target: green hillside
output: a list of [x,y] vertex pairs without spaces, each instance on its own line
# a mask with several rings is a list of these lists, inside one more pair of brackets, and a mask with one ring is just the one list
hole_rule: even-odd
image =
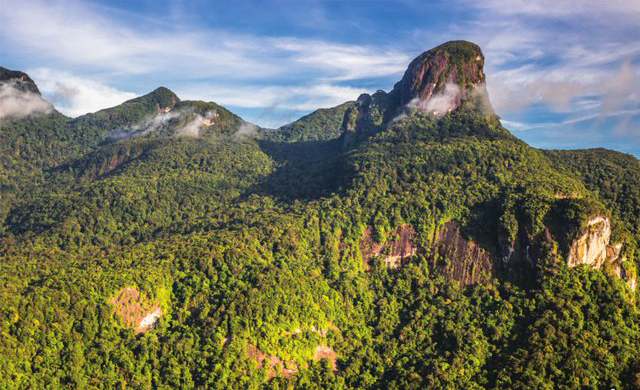
[[[317,111],[277,130],[256,129],[215,103],[181,101],[170,91],[162,88],[113,108],[71,120],[57,113],[2,120],[0,263],[0,379],[4,388],[220,388],[416,389],[431,388],[604,388],[631,389],[640,387],[640,293],[636,284],[640,242],[640,179],[637,159],[611,151],[544,151],[532,148],[505,129],[475,86],[484,79],[480,48],[470,43],[459,41],[437,47],[416,58],[395,90],[366,95],[337,107]],[[416,81],[454,77],[464,87],[454,106],[437,113],[420,108],[445,87]]]

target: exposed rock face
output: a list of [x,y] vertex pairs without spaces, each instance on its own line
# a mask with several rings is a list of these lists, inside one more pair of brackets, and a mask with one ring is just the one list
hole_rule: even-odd
[[138,333],[144,332],[152,328],[162,314],[162,310],[158,304],[151,302],[144,296],[140,294],[136,288],[128,287],[119,291],[117,295],[108,301],[114,306],[114,313],[121,323],[126,327],[134,330]]
[[462,285],[471,285],[479,283],[484,283],[493,277],[495,271],[494,260],[495,256],[472,241],[467,241],[462,235],[458,227],[454,222],[447,222],[439,228],[435,238],[434,245],[439,255],[439,260],[436,265],[444,274],[446,279],[459,281]]
[[13,71],[0,67],[0,119],[9,118],[22,118],[38,114],[49,114],[55,111],[52,105],[43,99],[38,88],[32,79],[25,73],[18,71]]
[[377,91],[374,95],[364,94],[360,95],[354,105],[345,111],[341,128],[342,132],[342,144],[343,148],[347,149],[351,147],[360,139],[364,139],[374,132],[384,127],[388,121],[392,119],[392,115],[395,115],[395,110],[390,102],[389,95],[383,91]]
[[266,367],[267,369],[267,380],[278,375],[280,371],[285,378],[295,375],[299,371],[297,364],[292,361],[284,361],[273,355],[267,355],[255,346],[251,344],[247,344],[246,354],[247,358],[254,360],[259,368]]
[[324,345],[320,345],[316,347],[313,359],[319,361],[323,359],[327,359],[332,370],[332,371],[337,372],[338,368],[336,361],[337,359],[337,355],[332,347]]
[[635,268],[626,271],[624,266],[627,259],[621,256],[622,248],[622,244],[610,245],[611,229],[611,224],[609,218],[601,216],[593,216],[588,220],[587,227],[581,229],[579,236],[573,240],[570,246],[566,264],[570,267],[585,265],[598,270],[607,269],[614,275],[623,280],[627,285],[634,292],[637,286]]
[[468,99],[471,92],[477,87],[485,84],[485,75],[483,71],[484,57],[480,47],[470,42],[462,41],[450,41],[423,53],[411,62],[401,81],[396,84],[392,92],[401,106],[414,102],[421,104],[426,102],[439,95],[446,96],[451,98],[450,110],[457,108],[463,100]]
[[391,232],[391,238],[385,243],[378,243],[374,241],[372,237],[373,230],[370,226],[366,228],[360,240],[360,249],[365,269],[369,268],[371,259],[379,255],[381,260],[389,269],[394,269],[399,267],[404,259],[416,254],[417,249],[412,243],[412,239],[414,235],[413,227],[405,224],[398,227],[395,231]]
[[573,241],[570,247],[567,262],[568,267],[574,267],[580,265],[587,265],[593,268],[601,268],[607,257],[607,249],[611,235],[611,227],[609,218],[598,216],[589,219],[587,227],[582,230],[580,237]]
[[620,257],[623,245],[619,244],[614,246],[607,246],[607,257],[611,264],[611,272],[616,276],[626,282],[631,291],[635,291],[637,284],[637,280],[635,267],[625,269],[625,263],[628,259],[625,257]]
[[[171,95],[167,98],[166,97],[162,100],[156,103],[156,113],[159,114],[166,114],[170,112],[173,108],[179,99],[178,98],[173,92],[169,91]],[[162,93],[167,93],[163,91],[162,91]]]
[[391,92],[377,91],[374,95],[363,94],[357,100],[355,105],[345,112],[342,125],[342,144],[345,149],[351,148],[359,140],[364,139],[384,128],[407,111],[417,110],[423,113],[440,116],[458,108],[466,102],[470,102],[484,112],[493,113],[485,86],[485,75],[483,71],[484,57],[479,46],[467,41],[451,41],[423,53],[411,62],[402,79],[396,84]]
[[25,73],[20,71],[14,71],[7,69],[3,67],[0,67],[0,85],[8,82],[12,83],[13,87],[23,92],[28,92],[36,94],[41,95],[39,90],[37,86],[33,80]]

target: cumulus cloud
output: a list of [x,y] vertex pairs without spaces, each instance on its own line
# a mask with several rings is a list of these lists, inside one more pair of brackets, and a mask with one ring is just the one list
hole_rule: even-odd
[[24,91],[20,89],[15,81],[11,81],[0,84],[0,119],[9,117],[16,118],[22,118],[31,115],[44,113],[44,115],[53,111],[53,107],[39,95],[28,91]]
[[[130,24],[110,13],[107,8],[89,4],[53,2],[21,2],[5,8],[0,13],[0,33],[4,38],[3,49],[30,53],[31,61],[50,64],[51,68],[71,70],[72,74],[43,68],[34,74],[45,95],[65,114],[75,116],[111,106],[133,97],[130,92],[114,88],[111,84],[115,79],[119,85],[141,85],[140,79],[145,80],[143,92],[158,85],[170,85],[183,96],[181,89],[194,92],[184,97],[210,100],[239,107],[268,107],[277,104],[280,110],[309,110],[336,105],[370,91],[343,85],[348,81],[401,75],[410,59],[408,55],[393,46],[346,44],[313,39],[246,34],[217,29],[197,29],[178,21],[157,27],[161,22],[138,17],[138,25]],[[203,80],[225,80],[212,90]]]
[[403,71],[408,57],[400,51],[389,48],[382,50],[378,47],[331,43],[318,40],[307,40],[284,37],[259,36],[235,33],[222,30],[197,30],[184,26],[165,26],[161,29],[136,29],[128,26],[91,6],[75,3],[40,3],[25,2],[12,4],[0,13],[1,29],[7,44],[31,50],[37,56],[56,60],[68,65],[88,67],[113,74],[148,74],[154,72],[175,73],[176,69],[195,78],[212,77],[223,77],[243,80],[269,77],[290,78],[295,75],[303,78],[320,71],[319,77],[340,80],[384,76]]
[[248,85],[232,86],[234,85],[204,83],[195,87],[178,88],[178,94],[187,99],[204,99],[214,101],[218,104],[250,108],[276,107],[280,109],[303,110],[314,110],[320,108],[332,107],[347,101],[353,100],[363,93],[372,92],[368,89],[345,86],[339,86],[328,84],[300,85],[283,86],[279,85],[256,86]]
[[28,70],[28,72],[39,87],[45,97],[47,97],[59,111],[69,116],[74,117],[109,107],[118,105],[129,99],[136,97],[135,93],[120,90],[110,86],[94,80],[76,76],[71,73],[48,68],[37,68]]
[[501,116],[515,117],[523,112],[544,107],[544,115],[567,114],[577,118],[597,114],[601,116],[638,107],[640,84],[640,31],[637,27],[637,21],[640,16],[640,2],[610,0],[605,4],[589,0],[535,3],[522,1],[489,0],[474,3],[475,15],[469,22],[451,25],[443,31],[434,32],[427,29],[416,34],[417,39],[444,41],[453,37],[472,40],[482,47],[486,60],[487,88],[496,112]]

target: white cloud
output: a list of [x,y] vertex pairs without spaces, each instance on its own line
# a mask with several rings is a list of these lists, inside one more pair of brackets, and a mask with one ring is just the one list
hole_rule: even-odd
[[75,76],[70,73],[46,68],[39,68],[28,71],[44,95],[55,105],[58,110],[66,115],[73,117],[117,105],[136,96],[137,95],[131,92],[122,91],[96,81]]
[[238,137],[245,136],[249,136],[257,134],[258,128],[257,126],[253,124],[248,122],[245,122],[241,124],[241,125],[238,129],[234,134],[234,136]]
[[0,84],[0,120],[7,117],[20,118],[36,114],[45,113],[50,113],[53,109],[51,105],[40,96],[35,93],[18,89],[15,82],[4,82]]
[[596,112],[574,116],[558,121],[554,121],[539,123],[528,123],[520,121],[502,119],[501,122],[505,128],[519,132],[534,130],[548,129],[560,127],[564,127],[585,122],[603,120],[609,118],[618,117],[622,118],[621,124],[617,129],[618,135],[625,135],[629,130],[626,125],[628,123],[628,119],[634,116],[640,115],[640,109],[630,109],[628,110],[621,110],[610,112],[605,114]]
[[550,112],[575,113],[585,109],[584,104],[578,104],[586,99],[597,100],[598,104],[591,104],[591,110],[601,115],[620,110],[630,104],[637,104],[640,100],[634,91],[640,90],[640,31],[637,27],[637,21],[640,16],[640,3],[625,1],[598,2],[590,1],[535,2],[490,0],[476,3],[478,15],[471,23],[455,26],[448,32],[473,38],[483,49],[486,60],[487,85],[495,110],[501,115],[507,115],[527,109],[534,103],[544,103],[550,107]]
[[577,0],[547,1],[509,0],[510,1],[498,0],[485,0],[475,5],[491,11],[497,14],[510,15],[534,15],[547,17],[572,16],[583,14],[592,15],[596,13],[601,16],[610,14],[627,16],[640,15],[640,3],[635,1],[623,0],[610,0],[605,3],[598,1]]
[[[0,33],[3,39],[0,54],[10,51],[23,54],[35,63],[30,67],[47,66],[43,74],[32,74],[47,97],[67,115],[72,116],[121,103],[135,95],[112,85],[126,85],[141,94],[168,83],[184,99],[212,100],[221,104],[247,108],[276,107],[283,110],[309,110],[337,105],[370,90],[353,87],[355,80],[370,78],[400,78],[411,58],[404,49],[407,45],[400,31],[393,46],[344,44],[325,40],[239,34],[214,28],[197,29],[180,20],[154,21],[137,14],[119,19],[99,5],[52,1],[48,2],[14,2],[0,9]],[[411,36],[412,42],[427,45],[453,39],[469,39],[481,45],[486,57],[487,86],[498,115],[507,115],[529,107],[535,103],[547,103],[555,111],[575,116],[605,114],[635,108],[640,98],[639,90],[640,30],[636,27],[640,13],[640,1],[581,1],[543,2],[490,0],[464,5],[469,16],[435,31],[428,26]],[[70,74],[50,69],[66,69]]]
[[346,80],[387,76],[391,74],[401,74],[406,68],[411,59],[408,55],[397,50],[364,47],[360,46],[334,44],[320,41],[308,41],[297,39],[279,39],[273,41],[273,47],[292,53],[292,58],[294,62],[317,68],[336,72],[334,80]]
[[304,40],[285,37],[270,37],[235,34],[224,31],[198,31],[182,26],[166,26],[162,29],[136,30],[96,12],[92,8],[76,3],[36,3],[26,2],[13,4],[0,12],[3,38],[14,47],[29,51],[32,55],[74,66],[90,67],[95,70],[117,74],[133,75],[154,72],[166,72],[187,74],[190,78],[215,77],[228,77],[236,79],[261,79],[267,77],[290,77],[294,74],[301,76],[320,70],[327,76],[339,80],[385,76],[403,70],[407,60],[406,56],[395,50],[381,50],[355,45],[333,44],[317,40]]
[[350,100],[355,100],[361,93],[372,92],[365,89],[327,84],[292,86],[262,86],[244,85],[238,86],[228,85],[202,84],[177,90],[178,95],[185,99],[202,99],[214,101],[219,104],[248,108],[277,107],[281,109],[298,110],[313,110],[325,107],[332,107]]
[[406,105],[411,109],[412,108],[427,113],[435,115],[442,115],[447,113],[459,104],[461,97],[461,91],[459,85],[452,83],[447,83],[442,91],[432,96],[428,100],[423,101],[418,98],[415,98]]

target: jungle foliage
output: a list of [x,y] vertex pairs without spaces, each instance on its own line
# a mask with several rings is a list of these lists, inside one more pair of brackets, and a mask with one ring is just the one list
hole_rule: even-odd
[[[433,240],[442,224],[454,220],[466,237],[492,253],[499,253],[501,240],[536,240],[542,232],[564,226],[579,226],[592,214],[610,215],[616,223],[614,238],[624,243],[630,263],[639,259],[640,172],[636,158],[609,151],[542,151],[530,147],[503,128],[497,118],[467,107],[438,118],[417,113],[371,130],[348,150],[338,141],[340,125],[351,103],[310,115],[279,130],[238,137],[234,131],[244,122],[215,103],[181,102],[168,90],[161,89],[114,108],[74,119],[55,114],[1,122],[0,189],[0,379],[3,388],[328,388],[332,389],[513,388],[640,388],[640,317],[635,298],[622,281],[604,272],[580,267],[571,270],[553,256],[553,243],[542,242],[533,264],[510,267],[498,264],[490,282],[464,287],[445,271],[452,260],[434,250]],[[169,104],[199,116],[216,109],[220,121],[196,137],[182,137],[168,131],[114,139],[113,133],[144,120]],[[385,243],[402,223],[415,229],[414,245],[421,249],[398,269],[390,269],[375,260],[366,270],[358,244],[366,226],[372,227],[376,242]],[[163,310],[154,329],[139,334],[120,323],[109,300],[125,287],[134,287]],[[296,363],[297,374],[273,376],[246,354],[248,344],[279,360]],[[329,361],[312,359],[317,346],[329,346],[338,357],[335,371]]]

